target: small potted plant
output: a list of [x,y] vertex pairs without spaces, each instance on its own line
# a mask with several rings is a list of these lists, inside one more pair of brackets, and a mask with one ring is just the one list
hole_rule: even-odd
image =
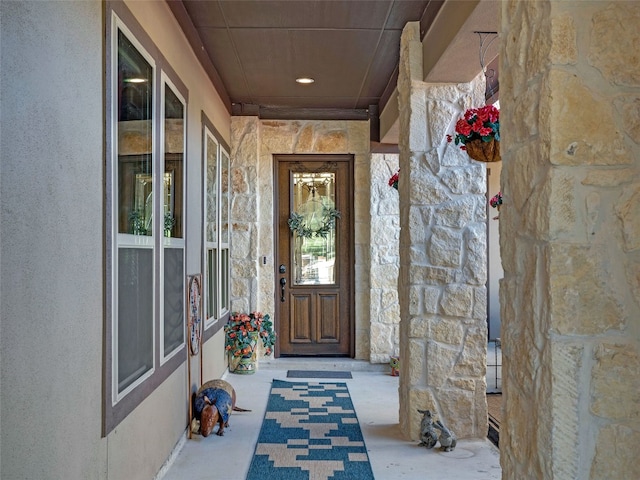
[[250,374],[255,373],[256,349],[261,340],[265,355],[271,355],[275,344],[276,336],[269,314],[258,312],[247,313],[233,313],[224,328],[225,332],[225,348],[229,358],[230,371],[233,373]]
[[[456,133],[455,138],[455,145],[461,145],[461,150],[465,150],[472,159],[483,162],[495,162],[501,160],[500,151],[500,135],[499,110],[491,104],[480,108],[468,109],[465,113],[463,118],[457,121],[455,129]],[[447,134],[447,141],[452,142],[452,136]]]
[[140,210],[134,209],[129,214],[130,229],[130,233],[136,235],[146,235],[146,230],[144,226],[144,219],[142,214]]

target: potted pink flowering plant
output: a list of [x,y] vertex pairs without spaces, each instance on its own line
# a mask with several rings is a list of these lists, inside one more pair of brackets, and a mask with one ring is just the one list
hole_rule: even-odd
[[275,344],[276,335],[270,315],[258,312],[247,313],[232,313],[227,323],[224,327],[225,335],[225,348],[230,358],[230,372],[235,373],[255,373],[256,348],[261,340],[265,355],[271,355]]

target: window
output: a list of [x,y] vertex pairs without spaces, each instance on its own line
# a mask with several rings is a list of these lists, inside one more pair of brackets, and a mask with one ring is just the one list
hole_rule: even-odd
[[104,435],[129,413],[184,360],[185,336],[185,223],[184,207],[185,189],[186,90],[168,64],[124,6],[114,2],[109,33],[109,53],[107,60],[108,89],[107,100],[109,116],[107,123],[107,259],[107,309],[105,366]]
[[[204,327],[210,330],[206,332],[205,338],[209,338],[224,322],[217,321],[228,317],[230,304],[229,295],[229,248],[230,160],[227,146],[223,144],[219,134],[215,130],[208,119],[203,114],[203,169],[206,173],[203,177],[205,194],[203,200],[203,224],[205,252],[203,260],[204,266],[204,302],[207,319]],[[214,324],[217,328],[209,329]]]
[[219,231],[218,226],[219,180],[219,162],[218,158],[219,150],[219,143],[206,126],[204,132],[205,137],[204,146],[205,180],[204,184],[205,198],[204,212],[206,261],[205,292],[205,300],[207,319],[217,319],[219,315],[219,309],[217,289],[218,285],[217,279],[218,275],[218,243]]
[[184,183],[185,119],[185,101],[179,94],[164,72],[162,76],[163,101],[162,106],[164,124],[163,135],[164,155],[162,208],[163,218],[162,230],[164,237],[162,243],[164,273],[163,280],[164,301],[163,305],[162,340],[162,360],[176,353],[184,343],[185,328],[184,323],[185,307],[184,303],[185,293],[184,283],[185,275],[184,265],[183,200]]
[[152,221],[155,202],[153,183],[156,154],[154,150],[154,84],[155,64],[148,52],[120,27],[117,31],[117,87],[118,97],[115,128],[117,133],[116,158],[113,163],[114,177],[118,179],[113,203],[117,210],[117,229],[114,272],[116,287],[114,329],[114,383],[116,401],[151,373],[154,367],[154,261],[156,253]]

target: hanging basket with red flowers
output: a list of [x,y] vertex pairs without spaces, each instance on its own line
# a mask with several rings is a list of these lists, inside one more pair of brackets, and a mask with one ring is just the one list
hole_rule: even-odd
[[[456,133],[455,138],[455,145],[461,145],[461,149],[466,151],[469,156],[473,159],[482,162],[496,162],[501,160],[500,149],[500,137],[499,110],[491,104],[480,108],[469,109],[465,112],[464,117],[457,121],[455,129]],[[447,135],[447,141],[452,142],[452,135]]]

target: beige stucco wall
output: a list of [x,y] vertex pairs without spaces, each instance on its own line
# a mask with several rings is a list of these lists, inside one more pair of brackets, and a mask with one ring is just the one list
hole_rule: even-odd
[[[101,412],[103,376],[104,248],[105,167],[104,136],[104,2],[86,1],[78,2],[1,2],[0,111],[1,198],[0,229],[0,349],[1,355],[0,460],[1,478],[152,479],[184,434],[187,422],[186,363],[180,367],[105,438],[101,438]],[[205,113],[228,142],[230,118],[197,61],[165,2],[130,2],[126,4],[189,90],[187,149],[187,273],[201,272],[201,111]],[[205,344],[205,373],[214,378],[224,372],[220,334]],[[194,381],[199,381],[198,359],[193,359]]]
[[504,204],[500,213],[500,239],[505,275],[500,287],[502,301],[503,389],[506,408],[500,435],[501,462],[505,479],[640,479],[638,452],[640,440],[640,65],[637,49],[640,38],[640,2],[543,1],[503,3],[500,82]]
[[0,447],[2,478],[106,478],[107,443],[101,436],[103,270],[103,117],[102,6],[100,2],[59,3],[47,2],[2,2],[0,20],[0,97],[3,103],[0,112],[1,203],[0,216],[0,351],[1,358]]
[[486,206],[488,223],[487,228],[487,272],[488,276],[487,281],[487,300],[488,334],[490,341],[500,337],[500,328],[501,322],[500,315],[499,282],[503,275],[503,271],[500,250],[499,223],[499,212],[496,208],[492,208],[489,203],[489,200],[500,191],[500,181],[503,161],[491,163],[487,165],[487,202]]

